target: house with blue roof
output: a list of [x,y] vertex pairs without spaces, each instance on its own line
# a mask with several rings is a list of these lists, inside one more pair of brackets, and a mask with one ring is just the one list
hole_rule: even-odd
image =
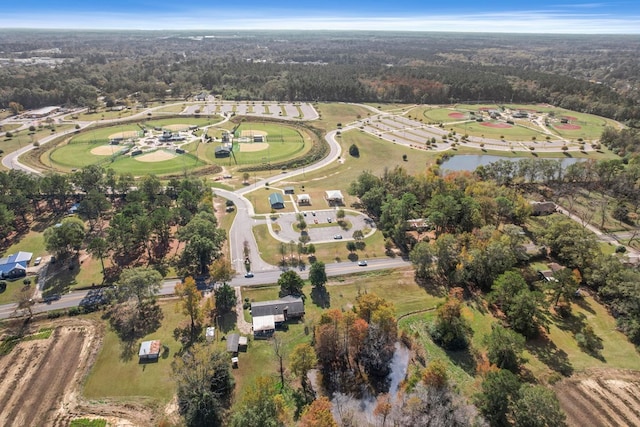
[[23,252],[19,252],[0,259],[0,278],[5,279],[12,279],[22,277],[26,275],[26,268],[32,258],[33,254],[29,252]]

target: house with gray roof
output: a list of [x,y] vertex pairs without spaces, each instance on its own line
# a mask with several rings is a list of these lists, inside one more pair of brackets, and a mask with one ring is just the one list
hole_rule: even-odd
[[301,297],[295,297],[290,295],[277,300],[254,302],[251,305],[251,311],[254,337],[258,338],[271,336],[275,331],[275,329],[281,326],[286,322],[293,319],[299,319],[303,317],[305,313],[304,308],[304,303]]

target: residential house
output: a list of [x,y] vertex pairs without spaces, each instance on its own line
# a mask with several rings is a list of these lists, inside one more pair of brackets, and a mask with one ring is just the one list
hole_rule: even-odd
[[29,252],[23,252],[19,252],[0,259],[0,278],[7,279],[12,279],[26,276],[26,268],[29,262],[31,261],[33,254]]
[[263,337],[270,337],[275,331],[275,329],[292,319],[300,319],[305,315],[303,299],[299,297],[287,296],[277,300],[255,302],[251,304],[251,311],[254,337],[258,338]]

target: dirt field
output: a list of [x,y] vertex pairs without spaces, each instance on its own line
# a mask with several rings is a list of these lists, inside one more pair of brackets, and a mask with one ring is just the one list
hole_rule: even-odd
[[566,413],[569,426],[640,426],[640,372],[625,370],[595,369],[574,376],[556,384],[555,390],[562,407]]
[[240,152],[255,152],[265,150],[269,147],[269,143],[241,143],[239,144],[240,148]]
[[153,152],[135,157],[135,159],[141,162],[156,162],[168,160],[175,158],[176,156],[175,154],[162,150],[158,150]]
[[110,145],[104,145],[102,146],[96,147],[91,150],[91,154],[101,156],[109,156],[120,151],[121,148]]
[[171,125],[163,126],[163,129],[167,129],[173,131],[185,131],[189,129],[190,125],[186,124],[173,124]]
[[65,319],[54,324],[55,329],[48,339],[24,341],[19,344],[7,355],[0,358],[0,393],[2,400],[0,407],[0,426],[68,426],[72,419],[84,417],[99,417],[107,419],[110,426],[121,426],[146,425],[151,423],[151,417],[144,409],[129,405],[122,407],[105,403],[97,404],[85,402],[79,397],[81,384],[88,370],[94,361],[102,341],[102,332],[99,326],[92,322],[79,319]]

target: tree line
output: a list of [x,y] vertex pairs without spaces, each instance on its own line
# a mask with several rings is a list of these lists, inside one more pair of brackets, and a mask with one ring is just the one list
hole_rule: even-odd
[[[36,46],[55,46],[53,55],[62,61],[56,65],[14,62],[0,69],[0,107],[8,109],[11,102],[28,109],[47,105],[96,106],[99,93],[108,106],[167,99],[182,99],[204,90],[227,99],[250,100],[445,103],[483,101],[524,103],[542,102],[622,120],[639,120],[636,92],[628,90],[638,77],[633,51],[640,49],[636,40],[610,37],[606,39],[529,37],[526,41],[516,36],[505,45],[504,39],[489,35],[471,39],[462,35],[435,36],[428,34],[367,34],[339,33],[314,36],[279,32],[243,33],[233,38],[196,39],[192,33],[108,33],[98,40],[95,34],[78,32],[52,34],[37,32],[27,35],[4,31],[6,54],[13,58],[38,57]],[[592,47],[601,45],[614,60],[602,63],[602,51]],[[536,57],[523,54],[536,48]]]

